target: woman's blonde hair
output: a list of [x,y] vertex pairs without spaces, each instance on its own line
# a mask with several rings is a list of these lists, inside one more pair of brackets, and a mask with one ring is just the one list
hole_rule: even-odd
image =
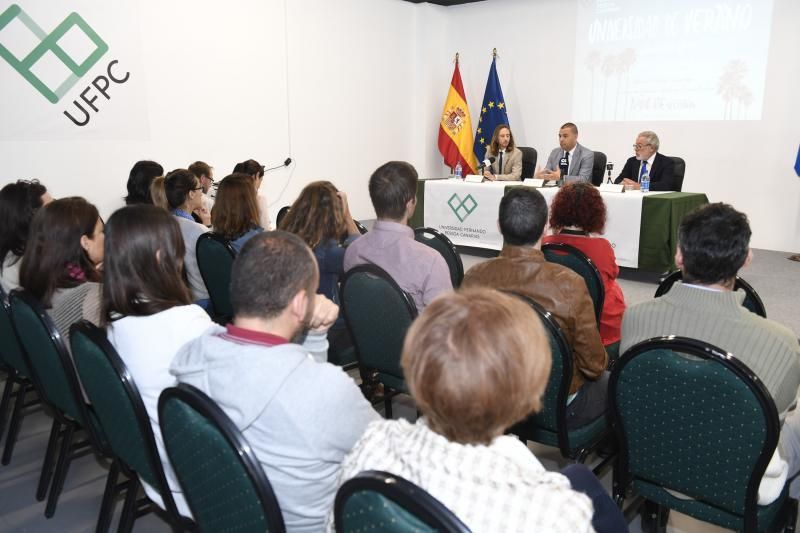
[[343,206],[336,187],[330,181],[317,181],[311,183],[304,188],[281,222],[279,229],[294,233],[304,240],[309,247],[313,249],[321,243],[330,239],[342,240],[347,231],[347,227],[344,216]]

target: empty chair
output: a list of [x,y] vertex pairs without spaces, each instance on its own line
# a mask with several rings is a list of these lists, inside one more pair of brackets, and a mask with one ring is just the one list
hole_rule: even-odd
[[571,245],[560,243],[550,243],[542,245],[541,249],[547,261],[560,264],[574,271],[583,277],[594,305],[596,319],[599,325],[605,297],[605,291],[601,275],[594,263],[583,252]]
[[203,233],[198,239],[196,253],[199,270],[209,294],[215,320],[223,324],[228,322],[233,315],[229,294],[229,288],[232,268],[236,253],[229,242],[214,232]]
[[[760,531],[793,530],[797,517],[797,502],[788,498],[788,484],[783,487],[778,498],[768,505],[758,505],[760,483],[778,443],[780,424],[776,407],[769,393],[756,375],[733,355],[705,342],[683,337],[666,336],[639,343],[627,350],[612,370],[609,386],[609,403],[612,422],[620,448],[614,476],[613,496],[621,506],[628,489],[661,508],[675,510],[728,529],[750,532]],[[656,511],[663,523],[666,513]]]
[[606,170],[607,158],[606,154],[598,151],[594,151],[594,157],[592,171],[592,184],[596,186],[600,186],[603,182],[605,170]]
[[674,163],[674,178],[675,190],[679,192],[682,190],[686,166],[685,160],[679,157],[673,156],[668,156]]
[[262,532],[266,531],[282,533],[285,529],[280,507],[258,458],[236,426],[214,401],[201,391],[187,383],[176,387],[165,389],[159,399],[159,418],[165,447],[199,529],[204,532],[223,531]]
[[404,533],[410,531],[422,532],[467,533],[471,531],[450,510],[423,489],[400,477],[384,472],[371,470],[363,472],[345,482],[337,493],[334,507],[335,525],[337,533],[346,533],[378,529],[377,530],[390,533]]
[[522,152],[522,169],[521,180],[533,178],[538,157],[537,152],[534,148],[518,146],[517,148]]
[[[753,287],[742,278],[737,275],[735,279],[734,290],[742,290],[746,294],[742,306],[764,318],[767,318],[765,307],[761,299]],[[669,291],[676,281],[682,280],[682,270],[676,270],[663,279],[656,290],[654,297],[660,297]]]
[[464,276],[464,269],[462,260],[455,246],[449,238],[444,234],[435,229],[426,227],[423,227],[414,229],[415,240],[431,247],[438,251],[444,258],[449,269],[453,288],[458,288]]
[[404,338],[407,330],[418,314],[412,299],[384,270],[374,265],[360,265],[347,272],[342,280],[340,290],[340,300],[346,323],[355,347],[356,353],[362,372],[377,371],[377,378],[386,388],[385,400],[386,418],[392,418],[391,396],[398,392],[408,393],[400,363],[400,359]]

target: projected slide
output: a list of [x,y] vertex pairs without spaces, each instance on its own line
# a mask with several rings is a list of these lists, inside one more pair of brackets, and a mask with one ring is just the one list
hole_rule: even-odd
[[761,118],[772,15],[772,0],[673,0],[666,2],[631,0],[578,0],[573,105],[573,114],[576,121],[709,120],[757,120]]

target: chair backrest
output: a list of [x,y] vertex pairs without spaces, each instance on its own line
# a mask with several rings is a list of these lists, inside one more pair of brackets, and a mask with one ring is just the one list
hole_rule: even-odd
[[[760,297],[752,286],[741,277],[736,276],[734,286],[734,290],[742,290],[746,294],[742,306],[754,313],[765,318],[767,317],[764,304]],[[656,291],[654,297],[660,297],[669,291],[676,281],[682,280],[682,274],[681,270],[676,270],[663,279]]]
[[281,223],[282,221],[288,213],[290,209],[290,206],[283,206],[278,212],[276,218],[276,228],[280,228]]
[[525,147],[519,146],[518,148],[522,153],[522,171],[521,178],[522,180],[532,178],[534,174],[538,156],[537,151],[531,147]]
[[682,185],[684,180],[686,165],[685,160],[679,157],[673,156],[668,156],[674,163],[674,172],[675,190],[680,192],[682,189]]
[[[770,394],[755,374],[731,354],[707,343],[682,337],[666,336],[643,341],[627,350],[613,368],[609,383],[609,403],[612,420],[620,445],[620,479],[624,488],[631,482],[649,487],[648,499],[658,498],[662,488],[677,491],[695,500],[739,516],[755,518],[759,484],[777,444],[780,427],[777,411]],[[746,532],[757,529],[745,526]]]
[[30,378],[30,371],[26,362],[22,347],[12,324],[10,305],[8,301],[8,296],[0,286],[0,363],[3,363],[11,367],[23,377]]
[[580,250],[570,245],[562,243],[550,243],[542,245],[542,251],[547,261],[567,267],[579,274],[584,280],[594,305],[595,315],[598,326],[604,303],[604,287],[601,275],[595,264]]
[[380,471],[364,471],[344,483],[337,492],[334,507],[335,526],[338,533],[344,533],[373,530],[391,533],[420,532],[465,533],[470,531],[457,516],[440,502],[420,487],[401,477]]
[[215,402],[201,391],[188,384],[181,384],[177,387],[165,389],[159,399],[159,417],[164,443],[172,465],[200,531],[261,532],[284,532],[284,524],[279,505],[258,458],[237,427]]
[[351,335],[361,368],[372,369],[404,383],[400,360],[405,335],[412,322],[417,317],[417,311],[412,299],[383,269],[374,265],[360,265],[348,271],[343,277],[340,288],[340,300],[347,327]]
[[368,230],[364,224],[357,220],[354,220],[354,223],[359,231],[361,235],[367,234]]
[[607,157],[605,153],[597,151],[594,151],[594,157],[592,171],[592,176],[591,180],[593,185],[599,186],[603,183],[604,175],[606,169]]
[[203,233],[198,239],[196,246],[196,252],[198,267],[209,294],[214,311],[217,316],[229,318],[234,314],[230,301],[230,287],[231,273],[236,253],[230,243],[220,235],[212,232]]
[[85,320],[72,325],[70,331],[70,340],[74,360],[87,394],[112,450],[117,457],[143,480],[159,491],[167,511],[176,520],[179,515],[166,480],[148,414],[136,385],[126,366],[108,340],[105,331]]
[[433,248],[441,254],[446,262],[449,270],[453,288],[458,288],[463,280],[464,274],[464,269],[462,260],[455,246],[449,238],[444,234],[435,229],[426,227],[422,227],[414,229],[415,240]]

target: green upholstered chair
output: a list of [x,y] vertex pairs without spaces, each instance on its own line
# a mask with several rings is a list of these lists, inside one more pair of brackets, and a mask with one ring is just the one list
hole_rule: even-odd
[[[734,290],[742,290],[745,294],[745,298],[741,305],[750,311],[762,317],[767,318],[765,307],[761,299],[753,287],[741,277],[736,276],[734,286]],[[656,290],[654,297],[659,297],[668,292],[676,281],[682,280],[682,274],[681,270],[676,270],[663,279]]]
[[[525,441],[533,441],[558,448],[563,457],[583,463],[591,452],[600,447],[611,435],[606,416],[602,416],[590,423],[577,429],[568,430],[566,422],[567,400],[574,370],[571,351],[554,316],[529,297],[511,292],[516,296],[527,302],[539,317],[549,338],[552,357],[551,371],[542,401],[542,408],[539,412],[516,424],[508,431]],[[598,473],[607,465],[612,457],[608,457],[593,469]]]
[[354,344],[362,375],[370,371],[377,371],[377,378],[385,387],[384,403],[387,419],[392,417],[391,397],[398,392],[408,393],[400,363],[400,359],[406,332],[417,315],[417,311],[412,299],[384,270],[374,265],[359,265],[345,273],[340,286],[340,300],[346,324]]
[[153,507],[148,499],[136,501],[141,479],[159,492],[171,525],[177,530],[192,529],[193,523],[188,519],[180,516],[175,504],[165,476],[148,414],[135,383],[126,366],[108,340],[105,331],[85,320],[72,325],[70,335],[73,357],[84,387],[107,437],[110,447],[117,459],[116,464],[112,467],[120,470],[130,479],[128,483],[117,485],[111,482],[107,484],[102,504],[111,512],[118,495],[127,488],[119,527],[120,531],[130,531],[136,518]]
[[278,212],[276,218],[276,228],[279,229],[282,221],[288,213],[290,209],[290,206],[283,206]]
[[[53,417],[53,421],[44,462],[36,494],[37,500],[42,501],[47,496],[45,515],[48,519],[54,515],[60,494],[72,459],[89,446],[104,457],[111,457],[107,442],[91,406],[85,403],[78,378],[67,348],[54,324],[37,299],[24,291],[15,290],[10,295],[10,302],[12,323],[22,346],[28,369],[41,399]],[[76,440],[81,429],[89,435],[87,440]]]
[[445,260],[450,272],[452,287],[457,288],[460,286],[464,276],[464,267],[460,256],[451,240],[444,234],[435,229],[426,227],[423,227],[414,229],[415,240],[427,245],[439,252]]
[[[6,415],[13,400],[13,407],[10,420],[8,433],[2,458],[2,464],[6,465],[10,463],[21,425],[25,415],[26,396],[35,390],[29,378],[30,372],[27,366],[21,345],[13,328],[7,296],[0,287],[0,367],[7,372],[6,381],[0,402],[0,438],[2,438],[6,425]],[[27,405],[39,403],[36,395],[33,401]]]
[[159,399],[159,418],[165,447],[199,529],[204,532],[284,532],[284,524],[279,505],[259,460],[237,427],[215,402],[201,391],[188,384],[181,384],[177,387],[165,389]]
[[337,493],[334,506],[335,526],[337,533],[353,533],[367,531],[378,531],[392,533],[418,532],[423,533],[467,533],[471,531],[450,510],[424,490],[401,477],[379,471],[364,471],[342,484]]
[[364,224],[357,220],[354,220],[354,222],[361,235],[367,234],[368,230]]
[[[790,525],[793,529],[797,516],[797,502],[787,497],[788,485],[773,504],[757,506],[758,486],[778,442],[780,425],[774,402],[761,381],[742,363],[732,355],[704,342],[682,337],[666,336],[643,341],[627,350],[612,371],[609,386],[609,398],[612,423],[618,438],[620,450],[614,474],[614,498],[621,505],[629,490],[662,508],[673,509],[701,520],[738,531],[776,531],[779,526]],[[667,490],[686,495],[682,499]]]
[[236,253],[230,243],[220,235],[212,232],[203,233],[198,239],[196,246],[196,254],[198,267],[209,294],[213,310],[212,318],[220,324],[224,324],[232,320],[233,312],[230,300],[230,287],[231,273]]
[[601,275],[593,261],[581,251],[573,246],[562,243],[549,243],[542,245],[542,251],[547,261],[565,266],[579,274],[585,281],[594,305],[595,315],[599,327],[600,317],[603,309],[605,293]]

